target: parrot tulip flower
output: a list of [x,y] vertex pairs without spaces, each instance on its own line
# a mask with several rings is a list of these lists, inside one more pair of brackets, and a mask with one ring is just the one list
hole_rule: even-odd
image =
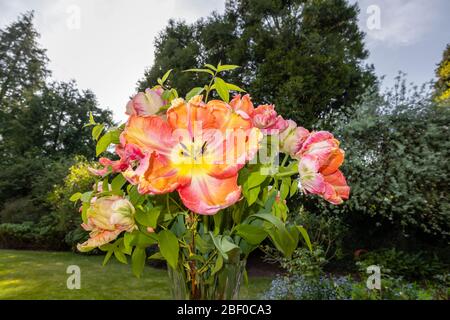
[[290,124],[285,120],[281,116],[277,114],[273,105],[261,105],[256,108],[251,116],[253,121],[254,126],[261,129],[264,133],[268,134],[279,133],[285,130]]
[[77,245],[77,249],[81,252],[86,252],[91,250],[96,247],[106,244],[116,239],[119,234],[124,231],[131,232],[137,228],[134,219],[135,210],[132,204],[127,200],[118,196],[109,196],[95,199],[87,211],[87,223],[81,225],[86,231],[90,231],[90,239],[83,243]]
[[233,109],[234,111],[240,115],[245,119],[250,119],[255,109],[252,102],[250,96],[247,94],[242,97],[242,99],[240,94],[234,96],[234,98],[230,101],[230,105]]
[[237,202],[241,196],[241,187],[237,185],[238,171],[257,153],[262,135],[259,129],[253,127],[252,122],[223,101],[215,100],[204,103],[201,96],[195,96],[188,103],[179,98],[173,100],[165,118],[154,116],[145,117],[131,116],[121,137],[122,145],[132,145],[144,155],[134,168],[130,166],[123,174],[129,182],[138,186],[138,191],[142,194],[163,194],[177,190],[184,205],[195,213],[210,215]]
[[345,178],[339,168],[344,160],[344,151],[339,148],[339,141],[335,139],[331,133],[323,131],[313,132],[308,136],[295,156],[299,159],[300,186],[303,191],[319,195],[329,202],[334,204],[338,204],[342,203],[344,199],[348,199],[350,191]]
[[309,135],[310,133],[308,130],[302,127],[297,127],[297,124],[292,120],[287,120],[288,126],[284,131],[280,133],[279,137],[280,143],[280,151],[286,154],[290,154],[293,158],[297,152],[301,149],[303,143]]
[[256,108],[254,108],[253,104],[249,95],[247,94],[242,97],[242,99],[240,95],[235,95],[233,99],[230,101],[230,105],[236,113],[240,115],[245,119],[251,119],[254,126],[260,129],[263,133],[267,134],[271,134],[283,132],[289,126],[289,122],[283,119],[282,116],[278,115],[273,105],[261,105]]
[[166,104],[162,97],[163,89],[160,87],[156,87],[152,89],[146,89],[145,92],[140,92],[135,95],[127,104],[126,109],[126,114],[130,115],[145,116],[149,116],[155,114]]

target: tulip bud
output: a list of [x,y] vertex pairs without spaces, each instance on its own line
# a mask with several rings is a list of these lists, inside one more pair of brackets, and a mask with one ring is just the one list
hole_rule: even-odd
[[133,206],[128,200],[118,196],[110,196],[96,199],[87,211],[87,223],[81,225],[85,230],[90,231],[90,239],[83,243],[77,245],[78,250],[82,252],[89,251],[96,247],[103,245],[112,241],[123,231],[131,232],[137,228],[134,219],[135,210]]
[[157,87],[153,89],[146,89],[145,93],[141,92],[137,93],[128,103],[126,107],[126,114],[131,115],[144,116],[148,116],[156,114],[159,110],[159,109],[165,105],[165,102],[162,98],[163,89],[161,87]]

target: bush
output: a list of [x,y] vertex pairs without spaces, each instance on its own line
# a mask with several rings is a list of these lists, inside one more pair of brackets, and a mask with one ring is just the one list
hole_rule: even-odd
[[381,277],[381,290],[371,290],[367,288],[365,282],[359,282],[354,284],[352,290],[352,299],[355,300],[434,300],[443,298],[434,287],[424,287],[415,282],[408,282],[399,276],[398,278],[392,277]]
[[272,263],[278,263],[282,268],[286,270],[289,275],[301,275],[306,277],[315,278],[319,277],[323,272],[322,267],[327,261],[324,255],[324,252],[320,246],[314,246],[312,251],[306,248],[297,248],[291,257],[287,258],[282,255],[276,250],[268,246],[263,249],[266,255],[263,260]]
[[450,121],[450,109],[435,105],[427,88],[408,87],[403,78],[399,76],[397,85],[382,96],[372,93],[365,96],[364,101],[350,114],[332,114],[325,120],[330,122],[336,137],[340,139],[346,152],[346,159],[343,170],[351,189],[350,199],[340,206],[329,205],[317,199],[316,206],[306,208],[310,211],[330,216],[340,216],[349,227],[346,243],[353,249],[386,247],[394,245],[405,250],[416,250],[420,245],[428,250],[429,246],[447,247],[450,234],[450,207],[448,189],[450,178],[450,141],[448,137],[448,125]]
[[318,278],[312,278],[299,275],[293,276],[278,276],[272,281],[270,289],[262,295],[262,299],[271,300],[348,300],[351,296],[352,283],[349,278],[339,277],[341,278],[331,278],[322,276]]
[[77,157],[75,163],[69,168],[68,173],[63,182],[55,186],[51,192],[47,195],[47,202],[52,211],[50,215],[55,222],[55,228],[64,235],[62,239],[70,248],[74,249],[77,243],[86,239],[87,235],[79,226],[82,222],[79,208],[69,199],[73,194],[79,192],[83,192],[90,189],[95,182],[95,177],[89,171],[88,167],[94,167],[96,164],[89,162],[83,157]]
[[[79,242],[84,241],[87,235],[80,229],[81,219],[79,211],[69,199],[71,194],[88,189],[93,185],[95,178],[88,172],[88,167],[94,165],[82,157],[76,157],[75,159],[53,163],[50,167],[36,175],[31,195],[27,197],[8,202],[0,213],[1,220],[8,223],[0,224],[0,247],[20,249],[47,249],[60,250],[74,247]],[[34,217],[32,221],[28,220]],[[58,184],[62,180],[64,181]]]
[[379,266],[383,275],[387,275],[395,277],[403,277],[407,279],[431,279],[432,277],[449,271],[448,265],[439,260],[436,255],[430,255],[423,252],[409,253],[393,249],[384,249],[378,250],[361,255],[357,264],[361,273],[365,272],[368,266],[373,265]]
[[40,205],[29,196],[8,200],[4,205],[2,210],[0,212],[0,223],[10,223],[15,224],[25,222],[37,222],[41,216],[42,212]]
[[63,242],[61,242],[61,235],[56,232],[52,228],[31,222],[26,222],[19,224],[14,224],[8,223],[0,224],[0,248],[19,249],[33,249],[56,250],[60,250],[66,248]]
[[343,255],[342,248],[343,244],[342,243],[345,236],[348,231],[348,226],[343,221],[342,217],[324,213],[309,212],[304,207],[300,207],[298,211],[294,211],[295,213],[293,217],[295,220],[296,224],[304,226],[308,232],[311,241],[314,245],[322,248],[324,257],[329,261],[335,258],[340,259]]

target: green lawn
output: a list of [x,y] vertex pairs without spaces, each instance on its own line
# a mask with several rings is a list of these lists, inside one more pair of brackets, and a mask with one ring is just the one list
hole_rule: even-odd
[[[0,299],[145,299],[170,299],[167,275],[166,271],[146,266],[143,276],[139,280],[132,275],[130,266],[122,264],[112,259],[106,266],[102,267],[103,256],[87,256],[66,252],[24,251],[12,250],[0,250]],[[262,292],[269,286],[271,279],[267,277],[250,277],[248,286],[241,286],[241,299],[257,299]],[[65,272],[70,264],[80,266],[81,274],[81,290],[68,290],[66,284],[67,279],[70,275]]]

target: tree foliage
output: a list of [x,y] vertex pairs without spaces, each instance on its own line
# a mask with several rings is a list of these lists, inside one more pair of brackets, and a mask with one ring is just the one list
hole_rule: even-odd
[[448,44],[445,51],[444,51],[442,60],[438,66],[436,70],[436,76],[438,79],[435,84],[435,98],[437,102],[446,104],[450,106],[450,44]]
[[84,126],[89,120],[90,113],[100,121],[109,126],[113,125],[111,111],[100,109],[94,95],[90,90],[80,91],[74,82],[54,82],[49,77],[50,73],[47,68],[48,59],[44,49],[40,48],[37,42],[39,35],[33,27],[33,12],[19,16],[18,20],[0,31],[0,222],[17,223],[36,223],[38,227],[26,227],[16,230],[31,230],[54,237],[59,243],[66,233],[60,229],[57,234],[46,232],[54,226],[55,220],[48,214],[56,210],[47,200],[50,191],[64,179],[76,155],[82,155],[89,159],[95,158],[95,149],[92,145],[92,138],[90,130]]
[[22,101],[26,92],[34,93],[44,86],[46,77],[50,74],[47,68],[48,59],[44,49],[40,48],[37,42],[39,35],[33,26],[33,12],[27,12],[19,17],[18,19],[3,30],[0,30],[0,112],[5,113],[12,112],[16,103]]
[[376,81],[370,66],[364,66],[364,60],[368,54],[363,45],[363,34],[358,28],[357,23],[358,5],[349,5],[346,0],[330,1],[316,0],[312,1],[298,0],[285,1],[277,0],[237,0],[227,2],[225,13],[221,15],[216,13],[193,24],[171,21],[155,41],[155,61],[138,85],[141,91],[157,80],[165,70],[175,68],[172,85],[185,92],[204,81],[203,74],[194,82],[180,71],[194,66],[201,67],[206,63],[216,64],[219,62],[236,64],[243,67],[230,72],[228,79],[251,92],[256,103],[273,102],[283,115],[309,127],[328,111],[343,108],[348,108],[358,100],[361,93]]

